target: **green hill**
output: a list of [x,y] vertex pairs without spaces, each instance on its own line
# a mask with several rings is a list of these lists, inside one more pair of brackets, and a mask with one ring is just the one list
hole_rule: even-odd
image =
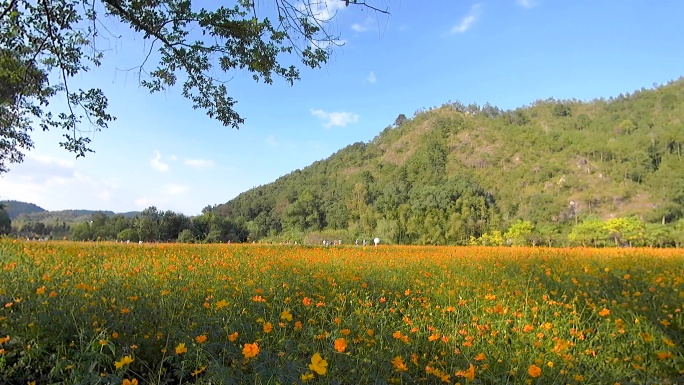
[[342,230],[351,237],[380,235],[390,242],[430,244],[466,244],[470,239],[495,230],[503,231],[516,220],[530,221],[537,228],[556,233],[569,232],[571,227],[590,216],[602,219],[636,216],[644,222],[670,224],[684,217],[684,79],[653,89],[646,89],[613,98],[585,102],[574,100],[540,100],[528,106],[506,112],[489,105],[482,106],[451,103],[426,111],[419,111],[410,119],[401,115],[370,142],[350,145],[326,159],[286,175],[271,183],[248,191],[228,202],[214,207],[214,212],[245,222],[253,238],[299,235],[322,230]]
[[23,214],[31,214],[45,212],[46,210],[32,203],[23,202],[14,200],[6,200],[0,201],[0,205],[4,206],[4,210],[6,211],[10,218],[10,219],[14,219]]

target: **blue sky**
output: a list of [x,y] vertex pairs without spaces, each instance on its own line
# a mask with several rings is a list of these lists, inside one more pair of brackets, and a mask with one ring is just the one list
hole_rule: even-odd
[[138,65],[146,43],[121,26],[109,26],[124,38],[102,42],[108,50],[105,65],[75,79],[81,87],[102,87],[109,98],[111,113],[119,118],[106,130],[89,134],[95,153],[78,159],[58,146],[60,132],[34,132],[35,149],[27,154],[23,164],[12,166],[10,172],[0,176],[0,199],[15,199],[34,203],[48,210],[75,209],[98,209],[119,212],[141,210],[149,206],[195,215],[205,206],[227,202],[238,194],[327,157],[351,143],[371,140],[403,113],[410,118],[418,109],[438,106],[450,101],[493,105],[510,110],[546,98],[590,100],[652,87],[684,76],[684,30],[681,26],[684,1],[486,0],[477,1],[445,0],[418,1],[400,0],[366,0],[371,4],[390,10],[389,17],[360,7],[340,7],[341,1],[327,0],[330,12],[337,14],[330,26],[345,45],[335,49],[330,61],[321,69],[301,69],[302,80],[292,86],[277,78],[272,86],[253,82],[249,73],[238,71],[227,74],[229,94],[238,100],[237,110],[246,121],[239,130],[227,128],[192,107],[177,87],[155,95],[138,86],[135,74],[122,70]]

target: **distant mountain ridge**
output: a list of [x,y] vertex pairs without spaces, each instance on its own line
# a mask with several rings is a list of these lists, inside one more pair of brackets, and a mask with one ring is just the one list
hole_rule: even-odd
[[0,201],[0,204],[5,205],[5,210],[13,221],[21,216],[23,220],[36,221],[43,221],[49,218],[58,219],[68,222],[82,222],[87,220],[92,214],[99,213],[103,213],[108,216],[121,215],[128,218],[132,218],[140,213],[136,211],[123,213],[116,213],[112,211],[75,209],[50,211],[44,209],[32,203],[13,200]]
[[32,203],[24,202],[13,200],[4,200],[0,201],[0,205],[4,205],[4,209],[12,220],[23,214],[29,215],[30,214],[45,212],[46,210]]

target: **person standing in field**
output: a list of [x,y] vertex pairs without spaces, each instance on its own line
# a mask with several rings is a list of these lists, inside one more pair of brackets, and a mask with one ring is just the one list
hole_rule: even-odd
[[374,244],[376,248],[379,245],[380,241],[381,240],[377,237],[375,238],[374,239]]

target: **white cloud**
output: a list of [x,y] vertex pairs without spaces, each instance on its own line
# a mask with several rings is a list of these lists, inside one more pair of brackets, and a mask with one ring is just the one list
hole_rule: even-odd
[[366,79],[369,83],[373,84],[377,82],[377,80],[376,76],[372,70]]
[[31,153],[26,154],[26,159],[32,159],[39,163],[46,165],[54,165],[58,167],[71,169],[74,165],[74,162],[56,158],[49,156]]
[[146,208],[154,205],[154,200],[150,199],[146,197],[143,197],[139,198],[134,201],[135,205],[141,208]]
[[451,28],[451,33],[463,33],[470,29],[479,17],[481,13],[481,4],[475,4],[470,8],[469,12],[466,16],[461,19],[460,23]]
[[351,25],[351,29],[355,31],[356,32],[364,32],[368,30],[369,29],[368,26],[354,23],[356,24],[354,24]]
[[[98,176],[92,176],[76,170],[74,162],[34,153],[27,153],[23,163],[13,167],[11,172],[0,177],[0,197],[33,203],[49,210],[64,209],[86,209],[99,208],[102,202],[112,202],[112,197],[118,197],[118,193],[116,183]],[[75,201],[74,197],[79,197]]]
[[105,202],[109,202],[111,199],[111,193],[107,190],[106,189],[101,191],[100,192],[95,194],[95,198],[96,197],[102,201]]
[[348,112],[328,112],[318,109],[317,110],[311,109],[310,112],[312,115],[324,121],[323,127],[330,128],[334,126],[345,127],[350,123],[354,123],[358,121],[359,115]]
[[313,15],[319,20],[323,20],[323,21],[332,19],[340,9],[341,10],[345,8],[345,2],[338,0],[320,0],[313,2],[306,2],[306,6],[304,3],[300,3],[300,7],[310,7]]
[[206,159],[198,159],[186,158],[184,162],[185,165],[196,168],[201,169],[213,167],[215,164],[212,160]]
[[362,33],[368,31],[372,29],[376,29],[374,25],[373,26],[374,19],[370,17],[368,17],[362,22],[364,23],[355,23],[351,25],[351,29],[356,32]]
[[531,8],[535,6],[536,4],[537,3],[533,0],[517,0],[518,5],[519,5],[525,8]]
[[169,170],[169,168],[168,164],[162,162],[161,159],[161,155],[159,151],[155,151],[155,157],[150,160],[150,163],[153,168],[158,171],[165,172]]
[[170,183],[165,185],[163,192],[168,195],[180,195],[184,194],[190,190],[190,187],[185,185],[178,184],[172,183]]

